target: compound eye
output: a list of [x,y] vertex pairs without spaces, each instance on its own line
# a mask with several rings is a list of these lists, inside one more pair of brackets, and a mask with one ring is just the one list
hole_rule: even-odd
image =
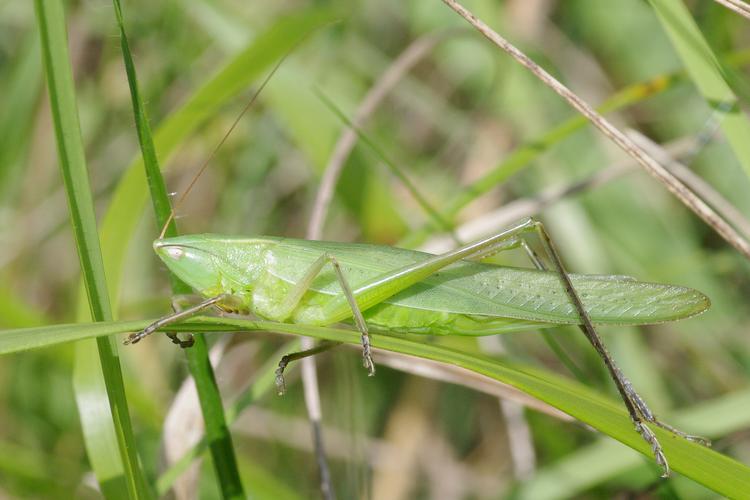
[[185,256],[185,252],[182,248],[174,246],[170,246],[170,247],[165,248],[165,251],[169,257],[175,260],[179,260]]

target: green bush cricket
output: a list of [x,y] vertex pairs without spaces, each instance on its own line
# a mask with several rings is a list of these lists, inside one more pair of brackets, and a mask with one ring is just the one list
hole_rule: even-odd
[[[686,435],[658,422],[615,364],[595,331],[593,324],[645,325],[690,317],[709,308],[709,299],[699,292],[689,288],[640,282],[621,276],[569,275],[564,271],[542,224],[531,218],[502,233],[437,256],[385,246],[313,241],[269,237],[245,238],[203,234],[155,240],[153,249],[172,271],[208,299],[202,303],[159,320],[141,332],[132,334],[125,343],[134,343],[161,328],[213,306],[232,312],[251,313],[270,320],[323,326],[353,319],[362,337],[364,364],[371,374],[375,373],[370,351],[368,326],[383,331],[455,335],[484,335],[578,323],[607,366],[638,431],[651,446],[657,461],[667,475],[669,468],[659,444],[645,422],[665,427],[688,439],[705,442],[702,438]],[[533,232],[539,234],[557,271],[510,268],[471,261],[517,246],[527,248],[523,235]],[[283,359],[279,375],[288,361],[314,353],[302,352]]]
[[[249,238],[204,234],[164,238],[164,229],[153,248],[168,268],[205,298],[203,302],[160,319],[142,331],[131,334],[124,343],[136,343],[152,333],[212,307],[231,312],[254,315],[273,321],[322,326],[352,321],[361,335],[364,365],[370,375],[376,373],[371,354],[369,331],[481,336],[563,325],[578,325],[606,365],[638,433],[649,444],[665,478],[671,471],[658,439],[647,424],[662,427],[683,438],[710,446],[706,439],[686,434],[658,420],[617,366],[598,335],[594,325],[646,325],[682,319],[702,313],[711,305],[709,299],[698,291],[684,287],[643,282],[622,276],[568,274],[542,222],[529,218],[504,231],[439,255],[379,245],[313,241],[274,237]],[[522,247],[536,269],[523,269],[485,264],[480,261],[499,252]],[[289,362],[327,350],[339,344],[324,343],[312,349],[283,357],[276,372],[279,391],[284,391],[283,370]],[[551,268],[531,249],[526,237],[537,235]],[[191,340],[180,340],[171,332],[172,341],[188,348]],[[205,168],[209,158],[190,187]]]

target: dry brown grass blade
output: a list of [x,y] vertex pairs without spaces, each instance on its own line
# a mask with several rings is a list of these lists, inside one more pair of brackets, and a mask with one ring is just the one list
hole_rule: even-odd
[[443,2],[462,17],[486,38],[506,52],[564,99],[575,109],[584,116],[605,135],[639,163],[646,171],[654,177],[724,239],[750,261],[750,243],[708,205],[650,155],[596,111],[591,106],[538,65],[522,52],[455,0],[443,0]]
[[[583,179],[564,184],[552,186],[542,190],[533,196],[513,200],[494,210],[488,212],[457,227],[454,233],[463,241],[471,241],[499,231],[516,221],[537,215],[544,210],[563,200],[597,188],[637,170],[637,163],[632,158],[625,158],[599,170]],[[680,158],[694,150],[699,143],[696,137],[686,137],[672,142],[659,148],[671,158]],[[454,239],[448,235],[437,235],[421,246],[420,250],[430,253],[442,253],[455,247]],[[677,175],[687,183],[680,174]]]
[[652,141],[638,131],[631,130],[627,133],[632,139],[662,163],[685,184],[716,210],[724,219],[730,223],[746,237],[750,236],[750,222],[730,201],[725,198],[709,184],[684,164],[674,158],[667,149]]
[[741,0],[715,0],[715,2],[740,15],[750,20],[750,5],[749,5]]

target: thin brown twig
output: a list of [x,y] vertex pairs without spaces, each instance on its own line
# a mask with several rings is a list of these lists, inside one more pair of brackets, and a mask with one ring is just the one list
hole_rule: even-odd
[[662,163],[685,184],[711,206],[726,220],[730,223],[746,237],[750,237],[750,221],[731,203],[709,184],[685,165],[676,159],[666,149],[635,130],[627,132],[633,140]]
[[674,195],[739,252],[750,261],[750,243],[744,238],[709,206],[659,163],[582,99],[561,83],[532,60],[455,0],[441,0],[462,17],[486,38],[506,52],[564,99],[603,133],[641,165],[645,170],[659,181]]
[[[454,232],[462,241],[471,241],[492,233],[506,227],[519,220],[536,215],[547,208],[564,199],[598,187],[617,179],[622,176],[636,170],[637,165],[633,159],[627,158],[599,170],[584,179],[561,185],[556,185],[545,189],[534,196],[514,200],[494,210],[457,227]],[[454,247],[453,239],[447,235],[442,235],[425,242],[419,249],[431,253],[442,253]],[[679,157],[691,151],[697,142],[694,137],[680,139],[665,146],[665,150],[673,157]]]
[[714,0],[715,2],[740,15],[750,20],[750,5],[746,3],[741,0]]

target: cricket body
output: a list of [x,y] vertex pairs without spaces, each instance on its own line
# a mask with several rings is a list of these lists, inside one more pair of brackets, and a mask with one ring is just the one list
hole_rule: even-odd
[[[631,277],[568,274],[541,222],[529,218],[506,231],[439,255],[385,246],[314,241],[272,237],[243,238],[206,234],[157,239],[153,248],[173,273],[207,298],[203,303],[159,320],[141,332],[133,333],[125,343],[134,343],[158,329],[213,306],[230,311],[253,314],[270,320],[322,326],[349,321],[354,323],[362,336],[364,366],[374,375],[368,330],[444,335],[487,335],[567,324],[578,325],[605,362],[637,430],[650,447],[666,478],[670,469],[656,436],[646,424],[658,425],[683,438],[709,445],[704,438],[687,435],[657,420],[612,359],[595,330],[594,325],[646,325],[685,318],[704,312],[710,305],[708,297],[691,288],[637,281]],[[527,252],[536,270],[497,266],[478,262],[501,251],[521,247]],[[551,271],[525,241],[529,233],[536,233],[552,266]],[[328,346],[286,356],[279,365],[277,383],[283,385],[282,371],[289,361],[319,352]]]
[[[326,254],[334,256],[353,291],[403,268],[422,262],[433,256],[425,253],[386,246],[303,240],[273,237],[249,238],[201,234],[157,240],[153,246],[160,257],[174,273],[207,298],[225,294],[233,298],[220,305],[234,312],[251,313],[270,320],[322,326],[351,319],[352,315],[333,269],[322,269],[294,307],[284,307],[284,302],[314,263]],[[368,326],[377,330],[445,335],[488,335],[569,324],[578,324],[580,320],[557,275],[550,271],[504,267],[468,261],[459,262],[388,297],[379,296],[357,301]],[[640,282],[623,276],[571,275],[573,283],[595,324],[644,325],[689,317],[706,309],[709,303],[707,297],[691,288]]]

